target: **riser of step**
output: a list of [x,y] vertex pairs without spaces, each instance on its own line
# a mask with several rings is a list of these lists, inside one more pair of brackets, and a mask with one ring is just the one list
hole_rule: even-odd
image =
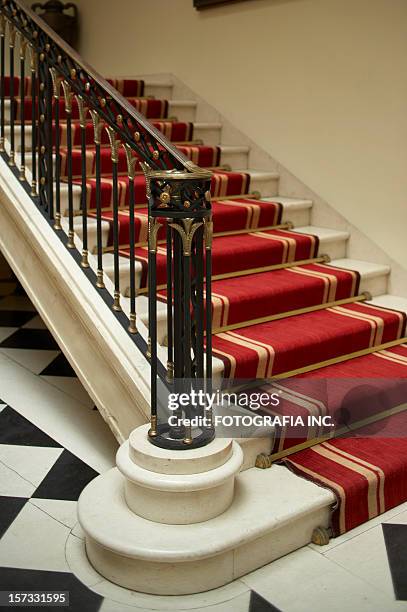
[[240,171],[250,174],[250,187],[249,189],[251,193],[258,192],[261,194],[262,199],[268,197],[277,196],[279,192],[279,174],[272,172],[261,171],[253,169],[241,168],[235,170]]
[[334,230],[326,228],[321,228],[310,225],[308,226],[296,227],[295,231],[303,233],[316,235],[319,239],[319,255],[326,254],[333,260],[346,257],[347,245],[350,236],[349,232]]
[[[193,132],[193,140],[200,140],[205,144],[209,146],[218,146],[221,140],[221,133],[222,125],[217,123],[209,123],[195,122]],[[31,124],[28,123],[25,127],[25,146],[26,152],[31,151],[32,135]],[[16,126],[15,131],[15,151],[17,152],[21,151],[21,130],[19,126]],[[10,126],[6,125],[5,128],[5,136],[6,140],[10,140]]]
[[[308,200],[303,200],[291,198],[286,198],[277,197],[268,199],[271,201],[277,201],[282,203],[283,207],[283,221],[291,221],[295,227],[300,227],[308,224],[312,206],[312,202]],[[88,248],[90,252],[96,252],[97,245],[96,226],[96,220],[88,217]],[[102,246],[107,247],[110,228],[110,223],[102,221]],[[74,227],[77,234],[82,240],[82,217],[76,217],[74,221]]]
[[217,146],[221,141],[222,127],[222,123],[215,123],[195,122],[193,130],[193,140],[201,140],[205,145],[212,146]]
[[332,265],[346,269],[354,270],[359,272],[361,276],[360,289],[360,293],[367,291],[373,296],[379,296],[387,292],[389,277],[391,270],[390,266],[345,258],[347,259],[339,259],[331,261]]
[[144,95],[147,96],[151,96],[157,99],[165,99],[169,100],[172,98],[173,90],[173,84],[169,82],[158,82],[153,81],[145,80]]
[[[275,173],[270,173],[254,171],[249,169],[242,169],[243,172],[247,172],[251,175],[250,186],[250,192],[258,191],[262,197],[269,196],[269,197],[278,195],[279,175]],[[67,210],[68,206],[68,189],[66,183],[61,183],[61,211]],[[81,190],[80,186],[74,184],[73,195],[73,207],[75,211],[80,210]],[[27,166],[27,179],[31,181],[31,174]],[[336,257],[340,257],[342,255],[336,255]]]
[[180,121],[190,122],[194,122],[196,117],[197,102],[192,100],[168,100],[168,118],[175,117]]
[[[346,242],[349,236],[346,232],[337,232],[333,230],[327,230],[324,228],[316,228],[311,226],[308,228],[299,228],[299,232],[308,229],[308,233],[312,233],[320,236],[320,252],[326,253],[331,256],[331,259],[337,259],[345,256],[346,246]],[[120,258],[120,283],[121,293],[125,296],[129,294],[130,274],[130,268],[129,261],[124,258]],[[162,310],[158,317],[158,341],[160,344],[165,343],[166,329],[166,312]],[[110,279],[113,280],[114,274],[113,255],[110,253],[104,255],[103,260],[103,264],[105,272]],[[136,264],[136,287],[140,286],[141,274],[141,265]],[[142,321],[147,322],[147,314],[145,317],[141,316]],[[341,253],[338,255],[334,254]]]
[[247,169],[248,165],[249,151],[250,151],[249,147],[245,146],[236,146],[220,145],[221,154],[220,157],[220,165],[224,165],[229,166],[233,170],[237,168],[243,169]]
[[[197,105],[197,102],[193,100],[168,100],[168,118],[176,117],[180,121],[191,122],[195,121]],[[5,124],[10,124],[10,100],[6,99],[4,107],[5,109]],[[26,116],[26,120],[28,124],[30,117]]]
[[281,196],[273,196],[275,197],[262,198],[267,201],[282,203],[283,207],[282,222],[290,221],[295,227],[299,227],[309,225],[311,221],[311,212],[313,204],[312,200],[292,198]]

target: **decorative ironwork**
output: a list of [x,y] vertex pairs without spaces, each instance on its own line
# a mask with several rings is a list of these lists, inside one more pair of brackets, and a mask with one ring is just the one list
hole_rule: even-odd
[[[36,13],[24,6],[23,0],[0,0],[0,154],[12,166],[16,163],[15,130],[20,132],[21,156],[17,174],[35,203],[57,231],[60,238],[84,270],[151,364],[151,419],[150,440],[161,447],[185,449],[206,444],[215,436],[211,418],[203,425],[193,429],[187,422],[171,427],[158,388],[173,390],[210,389],[211,365],[211,307],[205,313],[205,302],[211,305],[211,248],[212,232],[210,187],[211,173],[197,167],[105,80],[89,67]],[[148,262],[149,336],[147,344],[138,332],[136,308],[136,254],[135,231],[136,211],[135,182],[139,179],[140,169],[145,172],[149,222]],[[127,164],[128,183],[130,284],[130,312],[126,317],[121,308],[119,241],[119,166],[123,147]],[[104,203],[101,160],[101,146],[109,142],[111,149],[113,232],[113,288],[110,292],[104,265],[102,219]],[[158,237],[165,234],[168,357],[166,366],[159,360],[157,352],[157,263]],[[95,192],[94,202],[87,202],[87,154],[89,130],[92,125]],[[96,244],[94,254],[88,247],[88,208],[91,204],[96,217]],[[73,121],[80,123],[80,171],[74,160]],[[31,129],[30,164],[26,165],[26,125],[29,121]],[[189,418],[198,411],[191,405],[176,412],[181,421]],[[10,155],[5,152],[5,121],[10,123]],[[19,80],[14,78],[16,41],[20,62]],[[68,199],[67,211],[62,208],[62,190]],[[27,48],[29,52],[29,79],[26,75]],[[28,165],[31,173],[31,185],[27,184]],[[9,79],[9,91],[6,97],[6,75]],[[27,104],[26,95],[31,95],[31,109]],[[55,1],[46,3],[46,8],[59,3]],[[66,141],[61,146],[62,132]],[[25,93],[28,82],[30,93]],[[31,116],[25,116],[29,107]]]
[[[207,331],[211,337],[211,308],[205,309],[204,304],[210,304],[209,294],[211,273],[210,258],[212,235],[210,188],[211,173],[200,169],[194,172],[176,171],[167,172],[153,171],[143,163],[149,197],[149,260],[148,264],[149,332],[151,343],[151,354],[152,424],[150,434],[151,440],[155,445],[173,448],[189,448],[205,444],[215,436],[211,417],[203,405],[199,407],[189,405],[175,412],[177,425],[170,424],[166,412],[160,412],[157,394],[156,349],[156,328],[157,282],[156,271],[157,237],[164,221],[167,227],[166,253],[167,261],[167,335],[168,355],[166,379],[176,393],[188,393],[199,388],[209,391],[210,385],[208,374],[211,370],[211,341],[204,346],[204,328],[206,319]],[[200,416],[199,427],[191,427],[192,416]],[[204,365],[206,354],[206,376]]]

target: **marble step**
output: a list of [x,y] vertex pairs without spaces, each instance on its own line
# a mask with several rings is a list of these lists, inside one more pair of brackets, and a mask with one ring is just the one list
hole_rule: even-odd
[[[293,221],[295,228],[300,220],[306,222],[308,221],[308,217],[304,220],[304,211],[308,213],[312,205],[312,202],[293,198],[283,198],[278,197],[274,198],[265,198],[271,202],[279,201],[283,206],[283,221]],[[97,247],[96,224],[96,220],[88,216],[88,247],[90,252],[95,252]],[[105,248],[108,243],[110,225],[107,221],[102,221],[102,243]],[[74,218],[74,226],[75,232],[82,240],[82,219],[80,216]],[[63,186],[66,189],[66,185],[61,185],[61,190]],[[79,194],[74,194],[80,197],[80,191]]]
[[350,235],[350,233],[346,231],[337,230],[326,228],[322,228],[311,225],[306,225],[308,226],[295,227],[295,231],[301,233],[312,234],[318,236],[320,242],[319,249],[319,254],[327,254],[332,260],[346,257],[347,245]]
[[242,169],[248,167],[248,161],[250,149],[248,146],[220,145],[219,145],[221,153],[220,158],[220,165],[230,166],[231,170],[238,168]]
[[[222,124],[216,123],[193,122],[194,127],[193,132],[193,140],[201,141],[206,145],[211,146],[215,146],[219,145],[221,138]],[[29,122],[25,127],[25,146],[26,152],[31,151],[32,137],[32,132],[31,125]],[[17,152],[21,151],[21,132],[20,127],[16,126],[15,133],[15,151]],[[6,143],[10,138],[10,125],[5,125],[5,135]]]
[[194,122],[193,137],[194,140],[200,140],[206,145],[210,146],[214,146],[218,145],[221,141],[222,127],[222,123],[210,122]]
[[278,173],[248,168],[236,168],[235,172],[247,172],[250,176],[250,185],[249,189],[251,193],[255,192],[259,192],[262,198],[264,198],[278,195],[279,189],[279,175]]
[[280,196],[269,197],[263,198],[263,200],[281,203],[283,207],[282,222],[286,222],[290,221],[296,227],[309,225],[311,220],[311,212],[313,204],[312,200],[306,199],[287,197],[278,195]]
[[358,271],[361,275],[360,292],[368,292],[373,296],[380,296],[386,293],[391,270],[390,266],[346,258],[332,260],[332,265],[347,269]]
[[168,100],[168,118],[177,118],[178,121],[193,122],[195,121],[197,106],[197,102],[193,100]]
[[[120,583],[129,589],[166,594],[183,594],[212,589],[232,581],[294,550],[310,543],[314,529],[329,526],[331,507],[335,500],[333,493],[293,474],[285,466],[275,465],[269,470],[249,469],[236,476],[234,502],[224,513],[203,523],[187,525],[169,525],[151,522],[132,513],[122,499],[123,479],[117,469],[112,469],[103,476],[95,479],[85,488],[79,500],[79,521],[87,537],[87,549],[91,562],[98,560],[99,571],[114,581],[120,574]],[[259,512],[260,506],[268,510]],[[275,491],[285,491],[279,496]]]
[[407,298],[401,297],[395,295],[389,294],[382,294],[374,298],[370,303],[374,305],[399,311],[403,312],[407,314]]
[[144,96],[151,96],[158,99],[165,99],[169,100],[172,98],[173,88],[173,83],[169,80],[156,80],[146,78],[148,79],[144,79],[145,86],[144,89]]

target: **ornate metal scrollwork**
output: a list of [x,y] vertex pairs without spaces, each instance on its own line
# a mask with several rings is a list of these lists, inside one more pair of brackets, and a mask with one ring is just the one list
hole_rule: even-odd
[[[135,221],[137,174],[140,168],[145,172],[149,220],[148,274],[150,338],[147,352],[137,332],[135,267],[136,255],[135,231],[131,233],[130,246],[131,306],[128,329],[145,354],[150,356],[152,374],[168,384],[176,386],[183,377],[199,385],[198,377],[203,377],[203,358],[206,350],[208,376],[210,377],[210,340],[205,350],[203,326],[210,331],[210,312],[204,315],[204,293],[210,285],[210,267],[212,232],[210,186],[211,173],[196,166],[106,81],[90,68],[50,29],[41,27],[20,0],[2,0],[0,7],[0,37],[4,48],[6,44],[6,31],[9,27],[10,59],[14,59],[14,48],[17,32],[20,38],[20,58],[25,60],[27,46],[29,50],[32,85],[31,131],[32,135],[31,151],[33,172],[32,195],[40,195],[36,202],[52,221],[55,217],[54,229],[61,229],[61,214],[68,216],[69,228],[67,246],[74,249],[74,219],[78,211],[74,209],[73,186],[76,178],[73,171],[73,144],[71,125],[78,110],[81,129],[82,171],[82,190],[86,191],[86,143],[89,111],[94,131],[95,154],[97,238],[97,288],[105,289],[102,250],[102,233],[101,144],[107,141],[102,130],[107,129],[113,161],[114,264],[115,281],[113,310],[120,311],[118,216],[119,205],[118,184],[120,146],[124,146],[127,164],[130,225],[134,229]],[[163,261],[157,266],[158,258],[167,255],[166,263],[169,322],[171,329],[167,373],[157,357],[157,327],[156,308],[158,280],[162,290]],[[198,434],[189,427],[179,428],[163,435],[163,423],[153,409],[151,435],[155,444],[176,448],[203,445],[213,437],[212,428],[203,428]],[[68,193],[68,211],[60,211],[60,162],[59,117],[62,94],[65,102],[66,142],[65,152]],[[84,197],[81,206],[85,237],[87,201]],[[85,245],[82,255],[82,267],[89,267],[88,252]],[[157,396],[153,384],[151,404],[156,407]],[[4,123],[0,148],[4,156]],[[125,315],[119,315],[121,323]]]

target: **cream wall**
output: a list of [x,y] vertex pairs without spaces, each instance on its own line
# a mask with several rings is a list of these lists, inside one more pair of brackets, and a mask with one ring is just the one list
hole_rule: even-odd
[[383,248],[397,261],[407,268],[407,0],[254,0],[200,12],[193,9],[191,0],[77,0],[82,19],[81,52],[101,73],[119,75],[143,73],[170,72],[176,75],[352,222]]

